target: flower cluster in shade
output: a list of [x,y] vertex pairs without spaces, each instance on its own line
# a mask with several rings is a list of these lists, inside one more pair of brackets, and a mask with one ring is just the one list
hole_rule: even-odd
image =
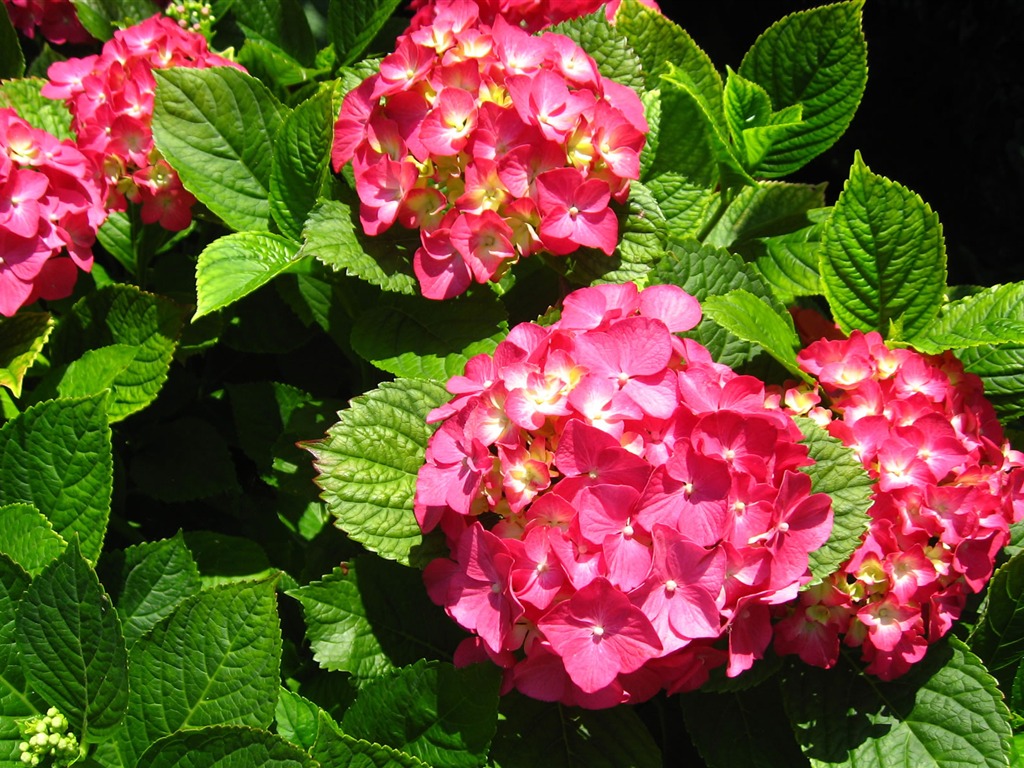
[[810,345],[797,357],[802,368],[818,381],[817,389],[793,388],[781,395],[786,411],[810,415],[855,452],[874,482],[869,527],[851,558],[833,576],[801,593],[799,601],[779,612],[783,617],[776,628],[775,647],[780,653],[795,654],[814,666],[829,667],[836,663],[841,643],[858,648],[870,672],[888,681],[901,675],[923,657],[929,645],[944,636],[961,613],[969,594],[980,592],[992,574],[996,554],[1009,540],[1009,525],[1023,515],[1024,455],[1011,449],[978,377],[968,373],[952,354],[926,355],[910,349],[889,349],[878,333],[854,331],[849,338],[824,338]]
[[673,285],[638,287],[630,283],[581,289],[566,296],[559,320],[549,326],[527,323],[516,325],[491,355],[476,356],[447,385],[454,398],[428,415],[436,423],[417,482],[414,509],[423,531],[443,530],[451,554],[430,562],[424,574],[429,596],[472,635],[457,650],[457,664],[490,658],[505,670],[505,685],[535,698],[594,708],[644,700],[661,689],[674,692],[699,688],[717,666],[733,677],[750,667],[771,644],[774,607],[792,601],[811,579],[808,554],[827,541],[833,524],[830,498],[811,491],[811,478],[801,469],[813,464],[792,417],[767,405],[764,384],[714,362],[704,346],[675,334],[694,328],[702,313],[695,299]]
[[332,162],[336,172],[351,160],[363,231],[374,236],[397,224],[420,232],[421,243],[412,262],[423,296],[440,300],[464,293],[471,284],[499,280],[514,261],[538,252],[565,256],[584,245],[611,254],[618,244],[618,219],[608,203],[627,199],[630,181],[639,178],[639,157],[648,127],[637,92],[601,75],[593,59],[568,37],[548,32],[533,36],[498,15],[490,25],[481,21],[478,6],[469,0],[444,0],[433,5],[433,22],[401,36],[376,73],[346,95],[335,128]]
[[11,316],[21,307],[38,299],[59,299],[71,295],[79,270],[91,271],[93,261],[92,249],[96,231],[106,217],[101,190],[95,181],[88,159],[69,140],[61,141],[48,132],[33,127],[9,107],[0,110],[0,314]]
[[92,37],[81,24],[77,16],[75,8],[71,0],[3,0],[14,28],[32,40],[38,35],[53,44],[78,44],[92,41]]
[[171,67],[204,68],[223,65],[241,68],[238,64],[211,52],[201,34],[183,29],[171,19],[157,15],[125,29],[116,31],[99,54],[52,63],[48,70],[49,82],[41,89],[44,96],[65,101],[71,113],[78,146],[90,160],[104,188],[108,208],[113,211],[124,211],[129,201],[139,205],[142,222],[149,224],[157,222],[166,229],[176,231],[186,228],[191,222],[195,199],[182,185],[179,178],[154,145],[151,127],[156,86],[153,70]]
[[[476,0],[479,10],[480,20],[491,25],[499,17],[532,33],[571,19],[594,13],[604,7],[608,19],[613,21],[621,0],[544,0]],[[435,12],[436,0],[414,0],[408,5],[415,12],[408,29],[414,30],[432,23]],[[652,0],[639,0],[644,5],[657,9],[658,5]]]

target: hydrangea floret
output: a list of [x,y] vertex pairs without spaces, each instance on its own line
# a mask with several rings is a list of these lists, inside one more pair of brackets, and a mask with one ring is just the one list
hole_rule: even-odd
[[0,314],[11,316],[21,307],[38,299],[58,299],[71,295],[79,270],[90,271],[93,263],[92,247],[96,231],[106,218],[102,195],[87,158],[68,140],[61,141],[48,132],[33,127],[10,108],[0,108]]
[[[616,12],[621,4],[620,0],[529,0],[476,0],[481,21],[487,24],[493,24],[495,19],[500,18],[531,33],[553,26],[567,20],[594,13],[604,7],[608,20],[614,21]],[[409,31],[432,24],[437,0],[414,0],[408,5],[415,13],[409,25]],[[652,0],[639,0],[644,5],[657,9],[658,5]]]
[[563,256],[585,245],[611,255],[618,244],[618,218],[609,203],[627,199],[630,181],[639,178],[639,157],[648,127],[637,93],[601,75],[593,59],[568,37],[548,32],[533,36],[499,16],[490,23],[482,22],[479,7],[468,0],[445,0],[432,6],[433,22],[401,36],[376,73],[346,95],[335,128],[332,162],[336,172],[351,161],[360,205],[360,220],[365,233],[376,236],[396,224],[419,231],[421,242],[412,262],[423,296],[438,300],[464,293],[472,283],[498,282],[514,261],[540,251]]
[[12,23],[16,29],[30,39],[34,39],[37,34],[52,44],[78,44],[92,41],[92,36],[86,31],[77,17],[76,10],[71,0],[3,0]]
[[70,725],[67,719],[56,708],[50,707],[44,715],[28,718],[18,723],[23,741],[18,744],[20,755],[20,762],[27,766],[33,767],[42,764],[59,767],[71,765],[80,755],[79,743],[74,734],[69,732]]
[[801,469],[813,463],[795,421],[783,411],[767,406],[764,384],[713,361],[706,347],[674,334],[693,328],[702,316],[697,300],[675,286],[625,284],[583,288],[565,297],[559,320],[549,325],[520,323],[490,355],[475,356],[447,385],[454,398],[428,415],[437,424],[416,482],[415,513],[424,531],[443,530],[451,555],[428,564],[424,574],[429,596],[474,635],[458,649],[457,664],[490,658],[505,670],[505,685],[536,698],[593,708],[640,701],[665,688],[670,693],[698,688],[718,666],[734,677],[751,666],[771,644],[773,607],[792,601],[811,579],[808,554],[829,539],[833,512],[829,496],[811,492],[811,478]]
[[928,646],[947,634],[971,594],[980,592],[991,576],[996,555],[1009,539],[1009,525],[1024,516],[1024,454],[1011,449],[978,377],[967,372],[952,354],[931,355],[887,346],[878,332],[853,331],[848,338],[824,338],[808,346],[797,358],[802,368],[817,379],[818,388],[791,388],[781,397],[787,411],[810,415],[854,451],[874,481],[869,527],[855,553],[832,577],[802,593],[798,602],[782,610],[783,618],[776,628],[775,648],[819,667],[831,667],[837,660],[841,642],[860,649],[868,671],[887,681],[900,676],[925,655]]
[[183,187],[177,174],[164,159],[154,144],[151,125],[156,86],[153,70],[171,67],[204,68],[218,66],[242,67],[238,64],[210,51],[202,34],[184,29],[169,17],[157,15],[125,29],[116,31],[99,54],[52,63],[48,70],[49,82],[41,89],[44,96],[65,101],[72,115],[72,126],[82,151],[90,160],[105,190],[107,207],[113,211],[124,211],[129,201],[138,204],[142,221],[148,224],[157,222],[166,229],[174,231],[185,229],[191,222],[195,198]]

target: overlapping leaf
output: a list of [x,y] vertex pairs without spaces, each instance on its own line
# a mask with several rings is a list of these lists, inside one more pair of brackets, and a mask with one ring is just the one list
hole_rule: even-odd
[[261,287],[299,260],[299,245],[287,238],[267,232],[239,232],[222,237],[212,242],[200,253],[196,269],[197,308],[193,320],[213,312],[222,309]]
[[269,191],[274,139],[288,113],[262,82],[233,68],[215,67],[206,69],[172,68],[154,71],[158,83],[152,125],[156,145],[179,175],[184,186],[229,226],[238,231],[257,231],[270,229]]
[[143,543],[126,549],[123,569],[124,581],[117,599],[117,611],[121,618],[126,642],[129,648],[144,634],[169,615],[179,604],[199,591],[201,584],[197,567],[180,532],[173,538]]
[[340,419],[329,431],[325,439],[308,445],[319,473],[317,483],[323,490],[322,496],[338,526],[354,540],[384,557],[407,564],[424,540],[412,509],[417,475],[424,460],[426,446],[433,429],[425,420],[429,411],[446,401],[450,396],[440,385],[426,380],[402,379],[387,383],[353,400],[350,407],[339,414]]
[[504,308],[492,292],[481,292],[441,302],[421,298],[387,297],[376,306],[360,313],[352,327],[351,344],[356,353],[383,370],[401,377],[443,380],[463,372],[468,359],[480,353],[491,353],[507,332],[507,320]]
[[826,229],[820,267],[825,293],[836,321],[843,330],[877,331],[887,338],[896,324],[905,338],[913,338],[933,321],[939,310],[945,289],[946,259],[943,237],[937,215],[912,191],[870,171],[858,154]]
[[316,661],[323,668],[348,672],[360,680],[370,679],[422,658],[436,657],[455,647],[462,633],[425,594],[421,573],[369,555],[358,557],[320,579],[288,593],[302,603],[306,623],[307,633]]
[[328,177],[335,112],[333,103],[334,89],[326,88],[298,106],[285,120],[273,144],[273,160],[270,178],[270,206],[274,221],[284,234],[295,241],[300,239],[306,218],[315,205]]
[[10,390],[16,397],[20,396],[24,378],[28,370],[39,356],[54,326],[54,321],[50,313],[38,312],[20,312],[9,318],[0,318],[0,385]]
[[155,741],[183,728],[217,725],[243,725],[256,728],[267,727],[273,718],[279,682],[281,639],[273,579],[260,582],[241,582],[203,590],[177,606],[171,614],[135,643],[130,653],[130,682],[132,693],[126,717],[128,752],[140,755]]
[[267,731],[239,726],[212,726],[177,732],[157,742],[143,754],[136,768],[252,768],[257,765],[263,768],[316,768],[319,764],[298,747]]
[[304,244],[300,254],[313,256],[334,269],[359,278],[389,291],[408,294],[418,293],[416,279],[411,268],[413,252],[421,245],[418,235],[396,226],[373,238],[363,234],[357,211],[344,202],[329,200],[320,202],[309,215],[303,232]]
[[65,552],[32,581],[20,601],[17,616],[17,645],[27,678],[35,691],[67,717],[79,739],[84,740],[95,734],[109,734],[121,721],[129,698],[127,654],[118,616],[92,568],[83,557],[76,540],[72,540]]
[[342,720],[342,730],[351,737],[389,746],[418,758],[430,765],[442,765],[452,768],[475,768],[483,764],[497,725],[500,672],[491,665],[478,664],[459,669],[443,663],[422,661],[373,681],[364,686]]
[[67,546],[67,542],[53,530],[51,523],[31,504],[18,503],[0,506],[0,553],[6,555],[33,576],[37,576],[46,566],[60,555]]
[[109,516],[113,479],[111,432],[105,414],[104,398],[100,396],[86,399],[51,400],[33,406],[0,428],[0,505],[19,503],[31,504],[46,516],[55,531],[68,541],[77,533],[82,553],[87,559],[94,562],[99,558]]
[[937,319],[926,326],[908,342],[916,348],[929,354],[938,354],[945,350],[1006,344],[1024,345],[1024,284],[1016,283],[990,287],[943,306]]
[[[79,395],[89,395],[111,389],[107,404],[109,418],[113,423],[143,409],[156,398],[166,379],[182,326],[182,308],[168,299],[145,292],[126,284],[114,284],[91,293],[76,303],[69,315],[65,317],[53,340],[52,360],[55,365],[69,366],[74,363],[80,370],[63,373],[75,377],[64,386]],[[90,350],[101,350],[87,356]]]
[[787,712],[804,752],[814,766],[917,768],[930,765],[939,768],[969,768],[1006,766],[1010,735],[1007,710],[995,681],[978,658],[954,637],[933,646],[924,660],[917,663],[907,674],[889,683],[844,666],[825,671],[805,665],[794,665],[785,676],[783,687]]
[[758,174],[774,179],[792,173],[834,144],[851,122],[864,92],[867,78],[867,51],[861,24],[863,0],[852,0],[794,13],[777,22],[759,37],[742,61],[739,70],[740,76],[763,87],[776,111],[797,105],[801,107],[800,121],[775,138],[767,154],[757,166]]
[[812,574],[817,580],[832,574],[858,548],[862,536],[871,523],[867,511],[871,507],[874,482],[852,451],[808,418],[798,418],[797,422],[804,435],[804,441],[815,464],[802,469],[812,478],[812,493],[827,493],[832,500],[833,527],[828,540],[818,549],[810,553],[809,561]]

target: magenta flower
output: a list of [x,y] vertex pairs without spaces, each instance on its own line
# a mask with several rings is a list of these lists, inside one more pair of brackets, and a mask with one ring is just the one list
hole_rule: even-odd
[[[482,641],[475,651],[506,669],[506,684],[535,697],[591,708],[644,700],[659,691],[691,690],[705,682],[713,666],[737,676],[767,651],[777,614],[810,582],[809,554],[827,540],[833,524],[829,497],[811,493],[810,477],[797,470],[810,463],[800,430],[756,381],[713,363],[706,348],[671,334],[694,326],[701,319],[698,303],[678,287],[625,284],[584,288],[565,297],[560,320],[548,326],[526,323],[515,326],[490,355],[471,358],[464,373],[448,382],[453,399],[430,413],[429,422],[442,422],[430,441],[413,505],[423,529],[441,528],[451,553],[424,573],[432,598]],[[478,557],[481,531],[503,544]],[[511,631],[506,616],[518,616]]]
[[[351,161],[361,205],[361,223],[366,234],[377,235],[395,224],[419,230],[423,248],[414,258],[413,268],[425,297],[442,300],[464,292],[472,283],[498,282],[517,260],[543,251],[562,256],[588,246],[612,255],[618,243],[618,219],[610,205],[627,201],[630,182],[639,177],[639,157],[648,127],[636,91],[601,77],[594,60],[569,38],[552,32],[534,36],[484,7],[458,0],[441,0],[430,8],[430,25],[414,24],[380,65],[379,71],[346,95],[335,125],[331,164],[336,172]],[[440,240],[452,237],[459,259]]]
[[598,578],[567,601],[560,603],[547,613],[538,624],[556,653],[562,658],[569,677],[583,692],[592,693],[610,684],[619,674],[633,672],[662,650],[661,641],[646,616],[604,578]]

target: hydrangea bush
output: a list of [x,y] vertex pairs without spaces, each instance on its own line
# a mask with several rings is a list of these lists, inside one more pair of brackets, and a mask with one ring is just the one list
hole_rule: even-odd
[[0,765],[167,766],[637,766],[1016,765],[1023,719],[1024,455],[1020,451],[1024,285],[950,286],[939,217],[917,194],[853,154],[841,189],[793,181],[793,175],[835,148],[861,103],[870,59],[859,0],[794,12],[770,26],[739,62],[713,62],[685,30],[650,1],[312,0],[156,4],[148,0],[4,1],[0,41]]

